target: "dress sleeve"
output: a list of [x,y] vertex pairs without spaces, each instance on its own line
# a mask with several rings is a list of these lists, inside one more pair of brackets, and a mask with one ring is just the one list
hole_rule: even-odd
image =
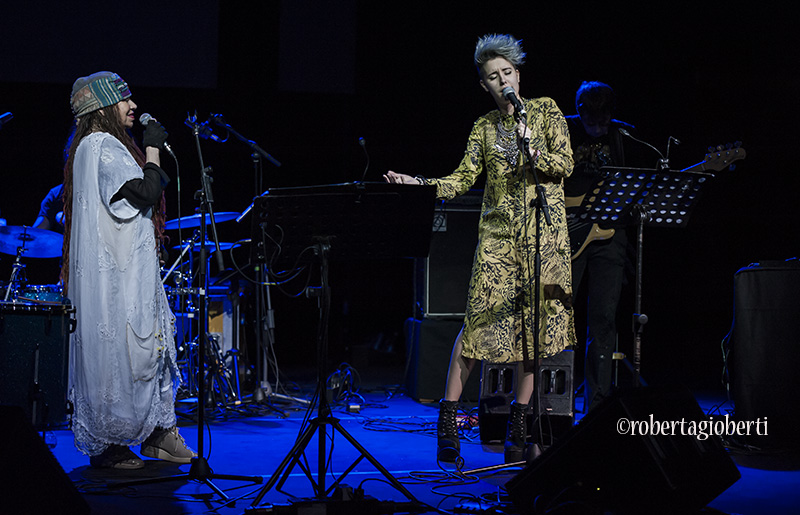
[[134,179],[141,179],[145,176],[133,157],[120,141],[112,136],[108,136],[102,140],[100,149],[98,171],[99,190],[102,203],[112,216],[121,221],[127,220],[137,215],[141,211],[125,198],[111,202],[116,194],[127,181]]
[[531,147],[539,150],[541,154],[536,163],[536,168],[549,176],[561,178],[570,176],[573,169],[573,158],[567,123],[556,102],[549,98],[542,98],[542,117],[541,134],[534,137],[531,142]]
[[437,186],[437,198],[449,200],[468,192],[484,169],[484,133],[480,119],[475,123],[469,136],[466,150],[461,162],[456,170],[447,176],[436,179],[425,179],[426,184],[431,184]]

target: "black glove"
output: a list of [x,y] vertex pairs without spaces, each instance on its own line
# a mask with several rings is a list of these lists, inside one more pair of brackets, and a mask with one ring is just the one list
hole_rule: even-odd
[[143,137],[143,145],[146,147],[153,147],[163,149],[168,136],[168,133],[160,123],[152,119],[146,125]]

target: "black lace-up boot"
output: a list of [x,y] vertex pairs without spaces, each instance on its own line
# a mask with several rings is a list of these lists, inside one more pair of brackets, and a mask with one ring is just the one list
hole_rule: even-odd
[[451,401],[441,400],[439,404],[439,413],[437,425],[437,460],[444,462],[454,462],[460,456],[460,443],[457,423],[458,401]]
[[515,402],[511,402],[509,418],[507,426],[507,434],[504,446],[504,459],[505,463],[516,463],[524,460],[526,452],[527,428],[526,422],[528,405]]

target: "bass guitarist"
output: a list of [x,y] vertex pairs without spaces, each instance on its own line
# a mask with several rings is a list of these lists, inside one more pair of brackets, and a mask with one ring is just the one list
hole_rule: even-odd
[[612,392],[612,356],[615,349],[617,309],[625,276],[627,239],[624,219],[613,225],[600,227],[590,222],[581,222],[575,217],[584,196],[603,176],[602,166],[626,166],[626,157],[620,128],[633,133],[631,125],[612,118],[615,105],[615,94],[611,87],[601,82],[583,82],[576,94],[576,109],[578,114],[567,117],[575,166],[573,174],[565,180],[564,187],[572,248],[573,292],[577,292],[582,280],[586,280],[586,290],[588,294],[586,317],[587,333],[584,380],[585,408],[590,409]]

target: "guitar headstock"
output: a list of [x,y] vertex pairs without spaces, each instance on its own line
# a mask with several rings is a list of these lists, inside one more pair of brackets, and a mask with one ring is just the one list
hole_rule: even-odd
[[689,168],[681,170],[685,172],[708,171],[720,171],[726,168],[733,170],[735,166],[733,163],[746,157],[745,149],[741,147],[741,142],[736,142],[732,144],[720,145],[716,147],[709,147],[709,151],[705,156],[703,161]]

